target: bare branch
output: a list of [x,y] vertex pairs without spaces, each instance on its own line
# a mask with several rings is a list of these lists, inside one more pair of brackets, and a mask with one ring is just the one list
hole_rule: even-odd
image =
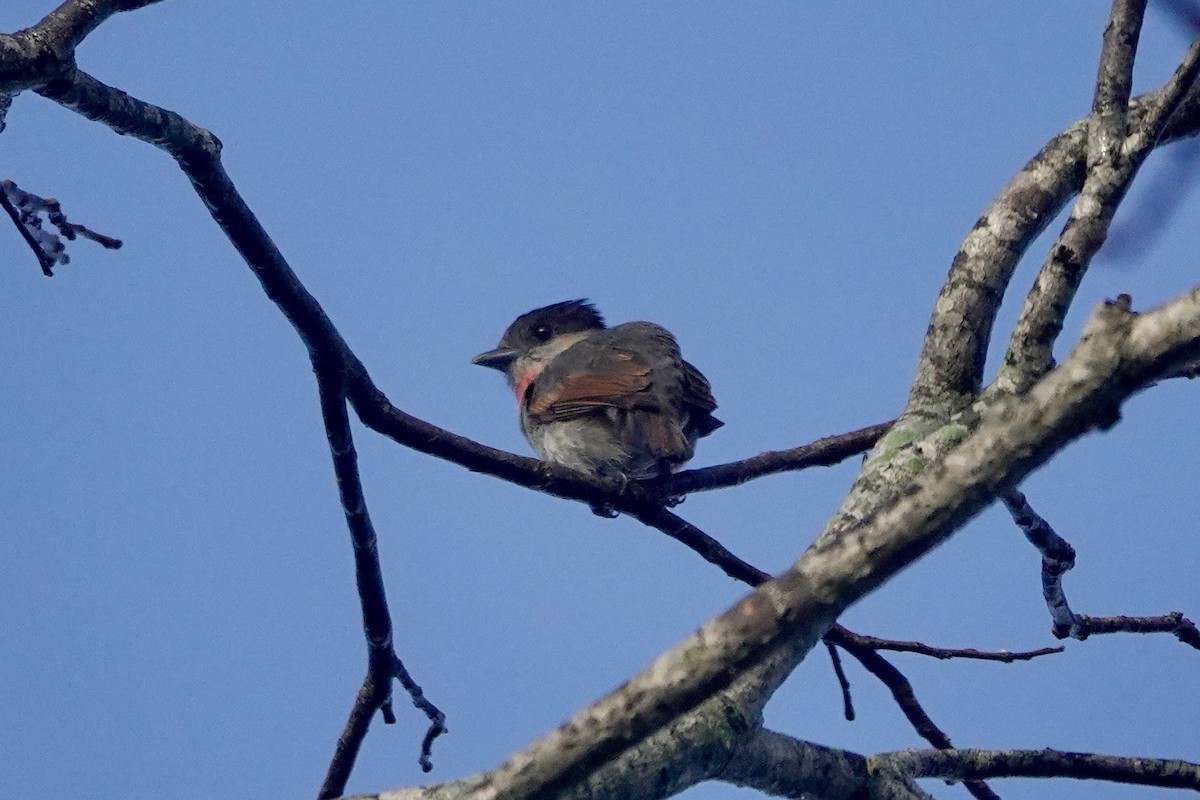
[[367,508],[339,373],[314,360],[314,370],[318,379],[322,416],[332,457],[339,496],[351,537],[357,583],[368,650],[368,670],[334,754],[318,796],[322,800],[342,795],[374,712],[381,709],[388,725],[396,722],[391,710],[392,679],[400,680],[415,705],[430,718],[430,727],[423,741],[419,761],[424,771],[431,770],[430,751],[433,740],[446,730],[444,714],[428,701],[395,652],[392,623],[378,555],[377,537]]
[[[1170,119],[1193,84],[1200,65],[1200,37],[1190,47],[1178,69],[1162,90],[1147,97],[1145,111],[1119,149],[1106,144],[1115,127],[1124,127],[1125,112],[1110,109],[1089,119],[1089,131],[1100,130],[1090,137],[1088,174],[1081,193],[1058,239],[1052,247],[1026,300],[995,385],[999,391],[1022,392],[1053,366],[1053,347],[1073,298],[1093,258],[1106,240],[1112,219],[1127,190]],[[1106,33],[1105,56],[1109,56],[1110,38],[1119,54],[1112,59],[1123,69],[1132,69],[1132,55],[1119,41],[1135,33],[1140,24],[1140,11],[1135,26],[1128,19],[1125,24],[1113,23],[1124,32],[1111,37]],[[1098,86],[1096,103],[1117,101],[1110,93],[1121,91],[1122,80],[1113,79],[1114,86]],[[1114,6],[1114,17],[1129,5],[1120,0]],[[1107,63],[1102,59],[1101,84],[1106,74]]]
[[945,750],[905,751],[875,755],[867,759],[873,765],[886,766],[916,777],[963,779],[1014,777],[1066,778],[1099,780],[1139,785],[1200,790],[1200,765],[1180,760],[1112,756],[1051,750],[1011,750],[999,751],[964,749]]
[[[889,662],[877,653],[879,649],[904,650],[941,658],[959,657],[1008,662],[1026,660],[1049,653],[1060,652],[1063,648],[1053,648],[1027,653],[985,653],[975,650],[953,650],[932,647],[915,642],[899,642],[860,635],[835,623],[823,636],[832,660],[842,693],[846,720],[854,720],[854,712],[848,682],[834,647],[841,647],[853,656],[889,689],[900,708],[919,734],[936,747],[952,747],[950,739],[931,719],[918,700],[907,678]],[[665,509],[653,508],[646,513],[636,516],[640,521],[665,533],[701,555],[706,560],[720,567],[729,576],[756,587],[770,580],[769,575],[737,557],[711,536]],[[983,784],[967,787],[981,800],[988,800],[995,795]]]
[[1163,379],[1176,378],[1180,378],[1193,379],[1200,378],[1200,361],[1195,361],[1183,364],[1171,372],[1163,376]]
[[[1054,137],[1002,190],[961,245],[934,309],[906,407],[892,428],[875,446],[827,530],[834,531],[861,523],[898,498],[929,464],[938,463],[978,425],[977,395],[995,315],[1016,264],[1032,240],[1082,184],[1086,173],[1087,120]],[[1168,122],[1162,141],[1195,135],[1200,120],[1200,89],[1193,87]],[[1150,93],[1131,102],[1129,118],[1139,125],[1157,96]],[[997,380],[983,396],[981,407],[985,406],[1004,381]]]
[[1183,643],[1200,650],[1200,632],[1197,628],[1196,624],[1179,612],[1171,612],[1165,615],[1154,617],[1136,617],[1126,616],[1104,617],[1093,617],[1086,615],[1079,615],[1080,639],[1094,634],[1129,633],[1171,633]]
[[844,718],[848,721],[854,721],[856,716],[851,693],[851,687],[843,667],[837,646],[829,640],[828,634],[824,640],[828,654],[842,693]]
[[1063,647],[1042,648],[1028,651],[982,651],[972,648],[943,648],[930,646],[920,642],[893,640],[853,633],[851,635],[864,645],[872,649],[899,652],[907,652],[935,658],[942,660],[957,659],[977,660],[1010,663],[1030,660],[1063,652]]
[[27,89],[36,89],[73,66],[75,49],[87,36],[112,15],[124,11],[130,11],[161,1],[157,0],[67,0],[35,25],[11,35],[0,34],[0,94],[10,96]]
[[723,770],[713,777],[726,782],[755,789],[772,796],[826,800],[855,800],[855,798],[929,800],[930,796],[925,793],[910,780],[882,771],[875,775],[868,769],[868,759],[856,753],[833,749],[760,728],[746,739]]
[[980,390],[986,351],[996,313],[1016,265],[1026,249],[1082,183],[1087,126],[1079,122],[1048,142],[997,195],[961,244],[935,305],[910,394],[909,404],[969,402]]
[[[960,247],[938,299],[925,339],[909,399],[909,406],[946,408],[969,402],[980,389],[986,352],[997,310],[1017,263],[1027,248],[1073,194],[1081,189],[1086,173],[1089,122],[1085,119],[1055,137],[1021,169],[986,209]],[[1192,90],[1175,116],[1170,118],[1164,131],[1166,139],[1194,135],[1199,92]],[[1129,120],[1138,124],[1158,97],[1153,93],[1135,99],[1129,106]]]
[[[28,221],[26,213],[17,207],[10,198],[11,191],[9,187],[16,188],[12,181],[5,181],[0,187],[0,205],[8,215],[37,259],[44,275],[51,278],[54,268],[66,254],[60,240]],[[36,212],[32,217],[32,222],[37,222]]]
[[162,0],[67,0],[51,12],[29,31],[37,38],[47,40],[56,50],[71,53],[89,34],[110,17],[119,12],[131,11],[160,2]]
[[1061,583],[1062,575],[1074,566],[1076,554],[1072,546],[1055,531],[1048,521],[1034,511],[1023,494],[1014,489],[1002,494],[1001,498],[1016,523],[1043,556],[1042,575],[1043,593],[1053,621],[1052,632],[1057,638],[1071,637],[1082,641],[1094,634],[1107,634],[1123,632],[1140,633],[1170,633],[1189,646],[1200,649],[1200,632],[1194,623],[1177,611],[1156,617],[1092,617],[1074,613],[1070,608]]
[[1192,43],[1181,62],[1165,86],[1151,97],[1144,120],[1132,131],[1123,148],[1125,158],[1139,166],[1152,149],[1158,144],[1169,123],[1192,89],[1200,72],[1200,36]]
[[1128,107],[1132,85],[1133,69],[1142,24],[1148,0],[1115,0],[1104,34],[1102,52],[1100,58],[1088,138],[1088,166],[1113,162],[1119,154],[1126,137]]
[[61,76],[37,90],[39,94],[93,121],[103,124],[119,134],[132,136],[162,149],[178,161],[190,177],[212,160],[218,159],[222,144],[215,136],[176,113],[137,99],[120,90],[104,84],[88,74],[71,66],[65,69]]
[[1028,541],[1036,547],[1042,556],[1042,566],[1041,570],[1043,595],[1053,622],[1052,631],[1057,638],[1071,637],[1083,638],[1080,618],[1071,610],[1062,587],[1062,575],[1074,567],[1076,554],[1072,546],[1054,531],[1053,527],[1042,517],[1033,510],[1024,494],[1015,488],[1001,495],[1001,499],[1015,522],[1025,535]]
[[[897,704],[918,733],[936,748],[953,748],[950,737],[934,723],[918,700],[910,682],[898,669],[874,650],[843,629],[835,634],[832,630],[826,640],[832,640],[845,649],[888,688]],[[980,800],[999,800],[998,796],[982,781],[967,781],[963,784],[973,796]]]
[[757,587],[770,580],[771,575],[744,561],[727,549],[718,541],[697,527],[664,508],[652,504],[642,509],[634,511],[630,514],[647,526],[652,527],[680,542],[709,562],[721,568],[727,575],[752,587]]
[[825,437],[808,444],[782,451],[768,451],[751,458],[715,466],[684,471],[652,483],[647,488],[654,493],[666,497],[674,497],[696,492],[741,485],[753,479],[782,472],[800,470],[815,466],[830,466],[866,451],[889,429],[894,421],[889,421],[839,435]]

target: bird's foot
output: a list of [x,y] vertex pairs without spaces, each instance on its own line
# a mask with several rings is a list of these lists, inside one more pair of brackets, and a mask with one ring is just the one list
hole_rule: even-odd
[[[612,496],[617,497],[624,494],[630,483],[630,477],[620,470],[604,471],[598,476],[611,487]],[[606,518],[616,518],[619,514],[613,502],[609,500],[589,504],[594,514]]]

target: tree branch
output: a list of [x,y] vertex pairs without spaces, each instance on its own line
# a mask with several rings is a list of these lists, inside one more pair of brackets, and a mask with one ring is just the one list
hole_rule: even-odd
[[[93,231],[85,226],[68,221],[58,201],[52,198],[44,198],[22,190],[12,180],[1,180],[0,185],[0,204],[17,228],[37,259],[44,275],[48,277],[53,276],[53,267],[58,264],[67,264],[70,260],[62,239],[73,240],[80,236],[95,242],[108,249],[118,249],[123,245],[120,240]],[[41,216],[44,212],[49,223],[57,230],[57,234],[43,229]]]
[[[1193,84],[1200,65],[1200,37],[1194,41],[1177,70],[1162,90],[1148,97],[1145,110],[1120,148],[1111,146],[1109,139],[1116,129],[1125,127],[1125,111],[1106,107],[1089,119],[1089,146],[1087,178],[1063,230],[1052,247],[1025,302],[995,384],[997,390],[1021,393],[1053,366],[1053,348],[1075,294],[1093,258],[1106,240],[1115,211],[1165,126]],[[1132,52],[1127,52],[1122,39],[1136,34],[1141,22],[1137,4],[1119,0],[1114,5],[1114,21],[1109,24],[1121,30],[1117,35],[1105,37],[1106,47],[1101,68],[1101,85],[1097,87],[1096,104],[1119,102],[1118,92],[1132,77],[1104,81],[1114,61],[1121,69],[1132,70]],[[1115,21],[1120,11],[1137,14],[1137,20]],[[1110,53],[1110,45],[1118,52]]]
[[[835,639],[832,634],[829,638],[845,649],[888,688],[897,704],[919,735],[936,748],[953,748],[952,743],[948,735],[933,722],[918,700],[910,682],[898,669],[876,651],[853,637],[842,634]],[[967,781],[963,784],[973,796],[980,800],[999,800],[998,796],[982,781]]]
[[[960,247],[940,293],[924,340],[908,405],[953,407],[956,402],[966,403],[979,392],[988,342],[999,306],[1017,263],[1033,240],[1045,228],[1070,197],[1081,189],[1086,173],[1089,122],[1086,118],[1052,139],[1009,182],[986,209]],[[1174,117],[1169,116],[1162,141],[1195,135],[1200,109],[1200,93],[1193,88]],[[1129,119],[1138,124],[1159,95],[1151,92],[1130,102]]]
[[1118,156],[1126,137],[1128,104],[1131,96],[1133,69],[1142,25],[1148,0],[1115,0],[1104,34],[1089,127],[1088,144],[1088,169],[1100,164],[1113,163]]
[[874,800],[892,799],[933,800],[910,780],[882,769],[875,775],[870,771],[867,758],[856,753],[829,748],[769,730],[760,728],[740,746],[722,772],[713,777],[719,780],[758,790],[768,795],[795,798],[815,798],[821,800],[860,800],[868,797]]
[[[898,642],[859,635],[836,623],[822,636],[830,652],[842,692],[845,716],[849,720],[855,718],[848,683],[835,647],[841,647],[853,656],[889,689],[901,710],[919,734],[936,747],[952,747],[950,739],[931,719],[920,703],[906,677],[878,653],[879,649],[905,650],[941,658],[959,657],[1011,662],[1015,660],[1027,660],[1040,655],[1062,651],[1058,648],[1019,654],[1003,653],[984,653],[974,650],[951,650],[931,647],[915,642]],[[755,587],[762,585],[770,579],[769,575],[739,558],[702,530],[662,508],[652,507],[646,512],[636,516],[642,522],[671,536],[719,567],[729,576]],[[979,800],[994,800],[995,794],[982,783],[972,783],[967,787]]]
[[894,420],[842,434],[825,437],[808,444],[782,451],[768,451],[753,457],[721,465],[683,471],[650,483],[649,490],[661,496],[670,497],[740,485],[753,479],[782,472],[800,470],[815,466],[831,466],[868,450],[893,424]]
[[1062,575],[1074,566],[1076,554],[1072,546],[1055,531],[1048,521],[1031,508],[1024,494],[1014,489],[1002,494],[1001,498],[1013,519],[1042,555],[1042,575],[1043,593],[1053,621],[1052,632],[1057,638],[1071,637],[1082,641],[1093,634],[1108,634],[1121,632],[1142,633],[1171,632],[1182,642],[1200,650],[1200,632],[1194,623],[1177,611],[1157,617],[1093,617],[1073,613],[1062,588]]
[[1171,633],[1183,643],[1200,650],[1200,632],[1195,623],[1178,612],[1170,612],[1164,615],[1156,617],[1133,617],[1129,616],[1095,617],[1080,615],[1080,624],[1082,631],[1082,639],[1091,634],[1132,633]]
[[67,0],[35,25],[11,35],[0,34],[0,94],[13,95],[27,89],[35,89],[73,66],[75,49],[87,36],[112,15],[124,11],[130,11],[160,2],[160,0]]
[[1060,646],[1026,651],[981,651],[974,648],[943,648],[930,646],[920,642],[892,640],[854,633],[853,636],[872,649],[899,652],[909,652],[942,660],[959,659],[991,661],[1005,663],[1013,663],[1019,661],[1026,661],[1063,652],[1064,648]]
[[331,454],[341,503],[351,536],[357,584],[368,651],[368,669],[318,795],[319,800],[340,796],[344,790],[375,711],[381,710],[387,724],[396,722],[392,709],[392,680],[399,680],[409,693],[413,703],[431,720],[422,744],[419,762],[425,772],[433,768],[430,759],[433,740],[446,730],[444,714],[426,698],[395,652],[392,623],[378,555],[377,537],[370,518],[358,468],[357,457],[338,372],[327,365],[314,362],[320,396],[321,410]]
[[884,765],[915,777],[966,779],[1013,777],[1065,778],[1100,780],[1139,785],[1200,790],[1200,765],[1180,760],[1112,756],[1052,750],[1007,750],[1001,751],[965,749],[948,750],[903,751],[876,755],[868,758],[872,765]]
[[1052,619],[1052,632],[1059,639],[1069,636],[1080,638],[1080,619],[1071,609],[1062,586],[1062,575],[1074,567],[1076,555],[1072,546],[1056,532],[1049,523],[1032,509],[1023,493],[1013,488],[1001,495],[1001,499],[1014,521],[1042,556],[1041,579],[1044,598]]

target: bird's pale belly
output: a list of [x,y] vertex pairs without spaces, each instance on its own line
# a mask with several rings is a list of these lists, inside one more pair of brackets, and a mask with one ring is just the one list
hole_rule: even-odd
[[637,452],[617,439],[612,423],[607,420],[583,418],[543,424],[523,426],[525,435],[531,445],[543,460],[553,462],[600,477],[610,476],[618,472],[631,479],[638,480],[656,477],[669,470],[648,452]]

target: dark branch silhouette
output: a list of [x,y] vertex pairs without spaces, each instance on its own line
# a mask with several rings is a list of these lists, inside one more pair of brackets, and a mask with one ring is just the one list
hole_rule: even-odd
[[433,740],[446,730],[444,714],[425,697],[421,688],[412,678],[395,651],[392,625],[378,554],[377,538],[367,507],[339,374],[321,362],[313,362],[318,382],[322,415],[332,458],[341,503],[351,536],[357,583],[368,650],[368,669],[318,795],[320,800],[340,796],[343,792],[375,711],[381,711],[387,725],[396,722],[392,709],[392,679],[398,680],[410,695],[415,706],[423,711],[430,720],[430,726],[422,744],[419,762],[425,772],[432,770],[431,751]]
[[650,490],[664,497],[671,497],[743,484],[753,479],[782,472],[799,470],[814,466],[831,466],[866,451],[878,441],[892,425],[895,420],[834,436],[828,436],[805,445],[782,451],[768,451],[754,457],[721,465],[683,471],[651,483]]

